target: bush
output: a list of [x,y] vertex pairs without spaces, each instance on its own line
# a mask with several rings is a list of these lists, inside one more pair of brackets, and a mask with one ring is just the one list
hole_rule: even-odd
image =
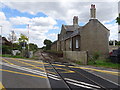
[[96,62],[99,58],[100,57],[100,53],[99,52],[95,52],[93,55],[91,60],[90,61],[94,63],[95,65],[96,63]]
[[12,48],[10,46],[4,45],[2,47],[2,53],[5,54],[11,54],[11,52]]

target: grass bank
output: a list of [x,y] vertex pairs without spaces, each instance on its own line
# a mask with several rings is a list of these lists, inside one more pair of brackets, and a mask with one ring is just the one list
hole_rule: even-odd
[[98,67],[103,67],[107,68],[120,69],[120,64],[116,63],[113,63],[108,60],[104,59],[105,60],[99,60],[101,59],[95,61],[95,62],[91,60],[91,61],[88,62],[88,65],[90,65]]

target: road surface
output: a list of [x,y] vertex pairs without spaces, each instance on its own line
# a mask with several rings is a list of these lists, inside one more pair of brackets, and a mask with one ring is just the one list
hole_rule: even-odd
[[4,87],[7,90],[8,88],[12,88],[13,90],[16,88],[43,88],[51,90],[52,89],[61,88],[61,89],[65,88],[68,90],[74,90],[78,89],[87,90],[92,90],[104,88],[111,89],[118,89],[119,87],[118,82],[119,74],[118,76],[118,71],[105,70],[91,67],[81,66],[74,66],[70,65],[66,67],[66,64],[63,64],[59,62],[54,62],[53,61],[52,66],[47,62],[45,62],[41,60],[36,61],[34,60],[19,59],[13,58],[7,58],[3,57],[0,63],[1,66],[0,70],[2,73],[2,78],[0,87]]

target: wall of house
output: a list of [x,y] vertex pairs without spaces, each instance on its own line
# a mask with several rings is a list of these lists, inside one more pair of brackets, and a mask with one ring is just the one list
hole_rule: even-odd
[[65,42],[65,49],[66,47],[65,51],[72,51],[72,46],[70,49],[70,40],[73,38],[68,38],[70,39],[66,39]]
[[63,51],[63,56],[65,60],[67,59],[71,60],[78,61],[82,64],[87,64],[88,60],[88,56],[86,51]]
[[81,50],[83,51],[87,51],[87,49],[90,55],[95,53],[96,52],[100,52],[101,54],[106,56],[107,54],[108,56],[109,50],[109,46],[108,48],[109,39],[108,41],[109,37],[109,31],[96,20],[92,20],[83,28],[85,29],[81,31]]

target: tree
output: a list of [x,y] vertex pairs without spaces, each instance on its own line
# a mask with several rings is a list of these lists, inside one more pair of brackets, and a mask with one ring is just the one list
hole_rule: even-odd
[[117,25],[120,25],[120,12],[119,15],[116,19],[117,21],[115,22],[119,24]]
[[22,53],[23,58],[24,57],[28,57],[27,42],[28,40],[27,36],[26,36],[23,34],[21,34],[19,39],[18,40]]
[[23,34],[21,34],[19,40],[18,38],[19,43],[22,47],[26,47],[27,45],[28,37]]
[[23,34],[21,34],[19,40],[17,41],[22,42],[27,42],[28,40],[27,36],[26,36]]
[[44,40],[44,45],[46,45],[46,50],[50,50],[51,48],[52,41],[47,39]]
[[12,44],[11,45],[11,49],[12,47],[11,51],[11,53],[14,47],[13,45],[14,41],[18,40],[17,39],[16,35],[14,31],[10,31],[12,32],[10,33],[8,39]]
[[10,33],[8,39],[13,45],[14,41],[18,40],[17,39],[16,35],[14,31],[10,31],[12,32]]
[[38,50],[38,46],[36,44],[32,43],[29,44],[30,50],[30,51],[34,51]]

